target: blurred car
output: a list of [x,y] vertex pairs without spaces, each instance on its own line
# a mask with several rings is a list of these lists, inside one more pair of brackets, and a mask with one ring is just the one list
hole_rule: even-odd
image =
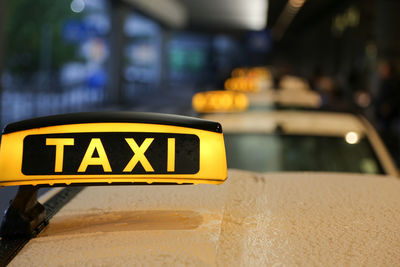
[[378,134],[364,117],[346,113],[300,111],[282,111],[232,113],[203,115],[202,118],[220,122],[224,130],[225,141],[227,152],[228,167],[259,172],[284,171],[310,171],[341,172],[398,175],[397,170],[393,161]]
[[319,94],[310,88],[306,80],[295,76],[285,75],[281,80],[277,88],[272,88],[255,93],[250,93],[247,95],[249,100],[249,110],[256,110],[279,109],[292,109],[297,110],[301,109],[312,110],[319,109],[322,104],[322,100]]
[[233,70],[232,75],[233,77],[226,80],[225,85],[225,89],[229,91],[246,93],[248,100],[250,110],[263,110],[286,109],[316,109],[320,108],[322,104],[322,100],[319,94],[311,89],[308,84],[307,81],[299,77],[287,75],[282,78],[277,88],[272,88],[272,86],[260,86],[265,83],[261,82],[265,80],[271,81],[271,75],[259,75],[261,74],[256,75],[257,71],[249,71],[249,69],[238,68]]
[[[176,185],[143,187],[131,186],[86,187],[56,214],[46,229],[35,238],[31,239],[12,261],[9,266],[210,266],[216,265],[221,266],[338,266],[395,266],[400,260],[400,223],[400,183],[395,177],[352,174],[300,173],[261,174],[237,170],[229,170],[228,180],[220,186],[207,185],[187,186]],[[43,200],[56,192],[51,191]]]

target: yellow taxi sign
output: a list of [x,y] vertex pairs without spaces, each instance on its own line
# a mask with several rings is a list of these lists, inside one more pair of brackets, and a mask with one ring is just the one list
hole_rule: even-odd
[[246,76],[246,75],[248,71],[248,69],[244,67],[239,67],[234,69],[233,69],[231,73],[231,76],[234,77],[241,77]]
[[236,91],[243,92],[256,92],[260,91],[261,88],[259,79],[252,77],[231,77],[226,80],[224,84],[226,90]]
[[231,74],[232,77],[227,79],[224,84],[225,89],[228,90],[244,92],[257,92],[266,87],[268,87],[271,79],[271,73],[268,67],[252,67],[248,68],[234,68]]
[[227,178],[226,158],[222,130],[219,123],[188,117],[152,113],[110,112],[106,113],[86,113],[59,115],[29,120],[8,125],[4,130],[0,150],[0,186],[27,185],[107,184],[116,183],[197,183],[220,184]]
[[248,68],[245,67],[241,68],[236,68],[231,72],[231,76],[234,77],[254,77],[259,78],[270,79],[271,77],[271,73],[269,68],[267,67],[254,67]]
[[236,112],[246,110],[248,106],[248,100],[246,95],[242,93],[222,90],[214,91],[200,92],[195,94],[192,99],[192,105],[194,109],[198,112],[202,113],[217,112]]

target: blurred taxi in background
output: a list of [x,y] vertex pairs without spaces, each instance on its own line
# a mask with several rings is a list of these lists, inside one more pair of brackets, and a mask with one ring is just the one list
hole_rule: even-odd
[[313,171],[336,172],[348,172],[397,175],[397,170],[381,139],[373,128],[364,118],[349,114],[341,113],[294,111],[273,111],[269,112],[251,112],[236,114],[210,114],[202,117],[206,119],[220,121],[225,132],[225,141],[227,149],[228,167],[262,172],[271,171]]
[[320,95],[310,88],[307,81],[299,77],[287,75],[282,77],[277,88],[272,88],[272,76],[269,68],[263,67],[256,67],[254,68],[237,68],[232,71],[232,77],[227,79],[225,82],[225,89],[229,91],[236,91],[246,93],[248,100],[250,110],[286,109],[316,109],[320,108],[322,103]]
[[[364,117],[344,113],[303,111],[273,111],[229,112],[229,107],[234,111],[242,111],[237,109],[235,102],[231,101],[231,105],[225,105],[222,114],[217,106],[213,111],[207,103],[223,103],[221,95],[217,95],[212,92],[206,92],[195,95],[193,104],[197,104],[196,110],[202,112],[199,103],[195,101],[200,95],[209,102],[203,102],[203,112],[211,112],[211,114],[203,114],[201,118],[220,122],[225,132],[225,141],[227,149],[229,167],[260,172],[281,171],[312,171],[335,172],[347,172],[397,175],[397,170],[380,137]],[[225,92],[224,99],[230,92]]]
[[321,99],[319,95],[315,92],[311,90],[303,89],[302,87],[286,88],[283,88],[276,89],[270,89],[257,93],[248,93],[247,95],[249,103],[249,110],[262,110],[285,109],[307,109],[307,110],[320,108],[321,104]]
[[231,77],[226,80],[224,84],[225,89],[228,90],[243,92],[257,92],[265,90],[272,87],[272,75],[270,70],[268,67],[264,67],[258,66],[260,67],[249,67],[237,68],[233,69],[232,74],[231,72]]

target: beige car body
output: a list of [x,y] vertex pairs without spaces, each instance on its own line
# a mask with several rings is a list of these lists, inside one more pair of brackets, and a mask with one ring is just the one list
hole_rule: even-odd
[[393,160],[379,136],[370,123],[363,117],[347,113],[326,112],[304,111],[286,111],[273,111],[237,113],[215,114],[208,114],[201,117],[205,119],[220,122],[223,128],[224,133],[273,133],[279,125],[286,134],[305,135],[332,136],[345,137],[346,133],[353,132],[357,133],[360,138],[366,136],[370,142],[385,172],[390,175],[397,176],[398,172]]
[[[10,266],[214,266],[394,266],[400,262],[400,181],[389,176],[355,175],[331,173],[280,173],[260,174],[230,169],[228,179],[223,185],[171,186],[127,186],[87,187],[58,212],[45,230],[29,242],[11,262]],[[50,191],[42,200],[54,193]]]
[[315,91],[302,89],[298,88],[282,88],[280,89],[270,89],[255,93],[247,93],[250,108],[267,110],[268,109],[272,109],[277,105],[282,107],[293,108],[318,109],[321,105],[321,97]]

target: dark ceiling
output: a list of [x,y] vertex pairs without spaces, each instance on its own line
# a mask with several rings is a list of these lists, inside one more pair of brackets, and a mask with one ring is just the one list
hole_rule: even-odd
[[[285,39],[293,35],[297,35],[317,24],[325,18],[330,17],[334,14],[341,11],[345,7],[355,1],[349,0],[307,0],[296,15],[287,29],[285,33]],[[267,26],[270,30],[274,26],[278,18],[286,5],[287,1],[279,0],[269,0],[268,19]]]
[[[218,32],[222,32],[234,34],[239,34],[243,33],[245,29],[239,27],[235,27],[235,23],[229,22],[232,25],[224,25],[221,23],[209,23],[218,21],[213,21],[215,14],[208,14],[201,9],[210,10],[214,9],[223,10],[224,5],[226,9],[225,15],[233,9],[232,2],[224,0],[217,0],[200,2],[197,0],[179,0],[188,10],[188,17],[189,21],[188,28],[197,31]],[[344,7],[348,6],[351,2],[356,2],[359,0],[306,0],[304,4],[292,21],[284,35],[284,39],[291,39],[292,36],[296,36],[306,30],[313,27],[313,25],[320,23],[325,18],[330,17],[334,14],[341,11]],[[267,28],[270,29],[273,27],[288,1],[286,0],[268,0]],[[248,0],[246,4],[252,4],[252,1]],[[221,16],[222,18],[225,12],[221,12]]]

